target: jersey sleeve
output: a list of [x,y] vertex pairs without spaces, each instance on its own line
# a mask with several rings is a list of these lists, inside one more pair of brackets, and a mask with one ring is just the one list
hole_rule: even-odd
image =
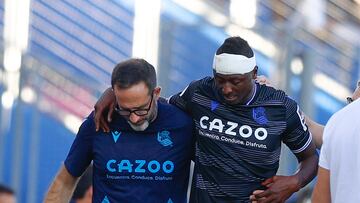
[[286,102],[285,100],[286,114],[286,118],[287,126],[285,131],[282,135],[283,142],[287,145],[294,154],[297,154],[305,150],[310,144],[312,140],[312,136],[307,127],[304,120],[299,107],[296,102],[291,99],[287,97]]
[[189,113],[191,113],[190,106],[193,94],[199,82],[200,81],[194,81],[190,83],[183,91],[171,96],[169,99],[169,103],[174,105],[186,112]]
[[81,176],[91,162],[93,158],[92,149],[93,137],[96,133],[92,113],[81,125],[74,141],[71,147],[64,164],[69,173],[75,177]]

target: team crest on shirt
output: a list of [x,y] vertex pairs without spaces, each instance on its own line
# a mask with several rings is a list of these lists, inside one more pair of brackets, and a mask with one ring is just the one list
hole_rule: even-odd
[[256,123],[257,121],[257,123],[262,125],[267,124],[268,120],[265,113],[265,108],[263,107],[255,107],[257,108],[253,108],[253,118]]
[[170,136],[170,132],[165,130],[164,131],[158,132],[157,137],[158,142],[162,145],[166,147],[172,147],[173,142],[172,141]]

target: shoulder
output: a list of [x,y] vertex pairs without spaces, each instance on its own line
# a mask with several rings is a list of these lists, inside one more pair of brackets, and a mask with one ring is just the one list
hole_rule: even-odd
[[212,88],[214,83],[214,81],[213,77],[204,77],[204,78],[197,80],[192,81],[187,88],[188,89],[192,91],[196,91],[196,90]]
[[326,125],[326,126],[331,127],[337,125],[337,126],[341,124],[342,123],[346,124],[350,124],[356,126],[356,124],[360,124],[360,119],[358,118],[357,118],[360,114],[360,99],[357,100],[346,106],[331,116],[329,120]]
[[174,127],[177,127],[185,125],[192,125],[192,120],[190,116],[182,110],[179,108],[173,105],[166,103],[158,102],[158,110],[159,108],[158,116],[159,120],[162,124],[171,125]]
[[79,133],[84,131],[89,132],[93,132],[91,131],[95,132],[95,128],[94,115],[94,111],[92,111],[83,121],[80,127]]
[[206,94],[210,92],[211,92],[214,87],[214,85],[213,78],[209,77],[206,77],[201,79],[192,81],[187,87],[180,92],[170,97],[169,102],[170,103],[175,105],[179,107],[184,110],[189,111],[188,106],[189,102],[193,101],[193,97],[198,93],[207,95]]
[[284,91],[276,89],[273,88],[265,85],[261,85],[257,84],[258,89],[259,87],[258,96],[256,100],[257,103],[274,104],[285,105],[289,103],[294,103],[294,102]]
[[214,78],[212,77],[211,77],[207,76],[209,77],[204,77],[204,78],[192,81],[189,86],[198,87],[209,85],[211,85],[213,82]]
[[[290,121],[290,120],[287,119],[294,116],[301,118],[301,111],[297,103],[297,102],[287,95],[284,91],[276,89],[263,85],[258,85],[259,89],[260,89],[258,95],[259,95],[256,100],[254,104],[258,105],[267,106],[271,106],[275,108],[276,110],[276,114],[280,114],[283,115],[285,120]],[[296,121],[297,119],[293,120],[293,118],[291,121]]]
[[[323,142],[322,149],[328,145],[327,150],[331,150],[331,146],[336,146],[336,148],[339,148],[339,143],[343,143],[354,139],[350,138],[355,134],[357,135],[360,128],[360,119],[356,117],[360,114],[360,99],[358,102],[357,100],[341,109],[337,112],[332,115],[326,124],[324,129],[323,138]],[[346,145],[340,145],[343,146],[348,146]]]

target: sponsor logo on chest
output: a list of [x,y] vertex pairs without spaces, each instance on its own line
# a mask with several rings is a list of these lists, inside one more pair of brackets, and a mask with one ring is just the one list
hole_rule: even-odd
[[252,136],[254,136],[256,139],[261,141],[266,139],[268,135],[268,133],[266,129],[262,127],[256,128],[253,129],[251,126],[247,125],[241,125],[238,123],[230,121],[224,121],[220,119],[217,118],[211,119],[207,116],[202,116],[199,121],[200,126],[202,129],[206,129],[213,132],[224,133],[227,135],[234,136],[240,136],[244,138],[248,138]]

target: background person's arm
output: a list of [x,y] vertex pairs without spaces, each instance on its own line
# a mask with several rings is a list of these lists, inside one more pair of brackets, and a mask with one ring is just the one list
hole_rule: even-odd
[[320,149],[322,145],[322,141],[324,129],[324,126],[314,121],[309,117],[305,115],[305,122],[309,129],[314,139],[315,144],[318,149]]
[[69,202],[76,185],[78,178],[71,175],[68,171],[64,166],[62,166],[54,180],[51,185],[47,194],[45,198],[45,203],[67,203]]
[[319,168],[318,173],[318,177],[317,182],[314,188],[312,196],[312,202],[317,203],[329,203],[331,202],[330,187],[330,171],[324,168],[320,167]]

